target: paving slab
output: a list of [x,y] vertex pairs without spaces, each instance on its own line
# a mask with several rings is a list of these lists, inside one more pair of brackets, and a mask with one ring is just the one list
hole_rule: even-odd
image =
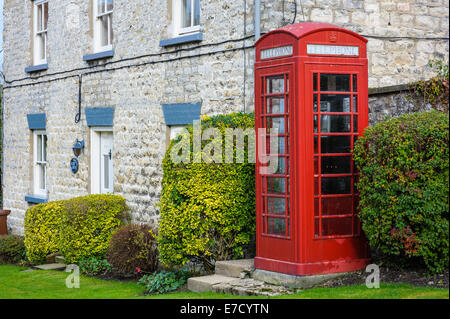
[[57,263],[52,263],[50,264],[46,264],[35,266],[34,267],[34,268],[42,270],[64,270],[66,269],[66,265],[65,264]]

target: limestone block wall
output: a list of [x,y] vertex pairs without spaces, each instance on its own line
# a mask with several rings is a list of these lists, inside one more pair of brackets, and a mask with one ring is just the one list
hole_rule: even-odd
[[[114,192],[125,196],[135,222],[157,223],[159,213],[157,205],[161,191],[162,161],[166,147],[166,129],[161,104],[201,102],[201,113],[209,115],[242,111],[253,111],[254,17],[254,0],[231,1],[201,0],[201,29],[204,41],[164,48],[159,46],[159,40],[170,38],[171,0],[143,1],[139,0],[115,1],[113,21],[114,39],[114,58],[87,63],[82,60],[83,54],[92,53],[89,0],[65,0],[49,2],[48,54],[48,70],[35,74],[26,74],[24,68],[31,65],[31,0],[9,0],[4,2],[4,71],[6,79],[3,103],[3,207],[12,211],[8,219],[12,233],[22,233],[25,212],[29,205],[23,198],[32,191],[32,133],[28,128],[26,115],[30,113],[47,113],[48,154],[47,182],[49,201],[90,194],[90,164],[89,134],[84,111],[86,107],[114,106]],[[431,58],[448,59],[448,0],[364,0],[358,1],[336,0],[303,0],[298,2],[295,22],[316,21],[332,23],[368,36],[369,88],[403,84],[434,75],[426,65]],[[281,27],[294,19],[294,5],[292,0],[261,0],[261,29],[263,33]],[[80,168],[76,174],[70,173],[69,164],[75,139],[84,139],[87,145],[79,158]],[[383,104],[374,96],[370,101],[372,111],[371,122],[379,120],[391,108],[383,108]],[[75,124],[74,119],[78,109],[78,78],[82,74],[81,105],[81,121]]]

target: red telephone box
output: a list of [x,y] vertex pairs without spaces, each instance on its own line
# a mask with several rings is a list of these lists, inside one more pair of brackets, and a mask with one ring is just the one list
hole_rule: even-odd
[[[255,105],[256,127],[264,129],[266,134],[263,139],[257,138],[257,151],[262,147],[266,150],[263,162],[257,155],[256,174],[257,246],[255,268],[295,275],[309,275],[351,271],[365,267],[369,261],[369,250],[357,216],[358,194],[354,184],[358,177],[351,155],[354,143],[368,123],[368,75],[365,38],[353,32],[333,25],[321,23],[298,23],[267,33],[256,42],[255,81]],[[270,139],[278,139],[277,151],[270,150]],[[275,169],[268,170],[266,160],[277,162]]]

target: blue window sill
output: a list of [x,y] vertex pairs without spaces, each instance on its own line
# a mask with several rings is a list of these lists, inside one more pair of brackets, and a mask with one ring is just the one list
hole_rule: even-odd
[[165,47],[175,45],[192,42],[199,42],[203,40],[203,34],[202,32],[199,32],[195,33],[183,36],[167,39],[160,40],[160,45],[161,47]]
[[26,67],[25,70],[26,73],[38,72],[40,71],[47,70],[48,68],[48,64],[46,63],[44,64],[43,64],[32,66]]
[[89,62],[101,59],[110,58],[114,56],[114,50],[106,50],[108,51],[104,51],[96,53],[91,54],[87,54],[83,56],[83,61]]
[[29,203],[33,203],[38,204],[43,203],[47,203],[48,201],[47,197],[39,195],[26,195],[25,197],[25,201],[27,201]]

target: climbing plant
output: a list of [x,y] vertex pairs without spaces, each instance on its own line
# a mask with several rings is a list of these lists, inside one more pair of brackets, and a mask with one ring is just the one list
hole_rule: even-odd
[[449,66],[448,61],[446,62],[439,60],[431,60],[428,65],[435,71],[437,75],[428,80],[421,80],[410,84],[409,88],[413,99],[419,100],[425,104],[429,103],[433,109],[440,111],[448,112],[449,94]]

